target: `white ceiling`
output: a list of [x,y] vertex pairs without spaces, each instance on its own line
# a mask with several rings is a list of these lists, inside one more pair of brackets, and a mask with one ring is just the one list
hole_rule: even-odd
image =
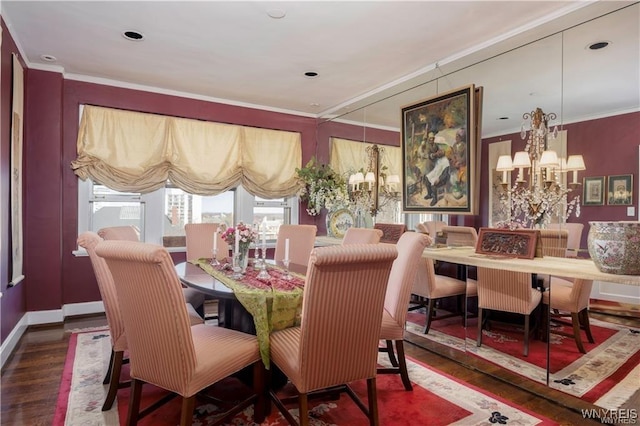
[[[521,114],[538,106],[556,109],[563,121],[638,109],[640,91],[639,4],[563,33],[556,33],[634,2],[524,1],[347,1],[232,2],[109,1],[0,1],[1,13],[30,68],[64,72],[66,78],[136,88],[316,117],[336,116],[368,104],[365,117],[352,112],[349,118],[392,128],[399,128],[400,106],[470,83],[484,86],[483,135],[497,134],[519,125]],[[140,31],[145,37],[144,41],[130,42],[121,35],[126,30]],[[584,46],[604,39],[612,44],[602,51],[590,51]],[[553,34],[557,35],[497,57],[501,53]],[[402,95],[369,106],[374,101],[416,86]],[[272,19],[267,13],[277,11],[285,12],[284,18]],[[320,73],[314,79],[303,76],[307,70]],[[41,55],[55,56],[56,62],[46,62]],[[510,120],[496,120],[507,115]]]

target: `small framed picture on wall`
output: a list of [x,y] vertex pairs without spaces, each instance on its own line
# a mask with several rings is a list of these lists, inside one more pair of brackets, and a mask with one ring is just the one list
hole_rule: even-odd
[[633,198],[633,175],[620,175],[608,176],[608,188],[607,205],[631,205]]
[[604,175],[599,177],[585,177],[583,184],[583,206],[601,206],[604,204],[605,194],[605,179]]

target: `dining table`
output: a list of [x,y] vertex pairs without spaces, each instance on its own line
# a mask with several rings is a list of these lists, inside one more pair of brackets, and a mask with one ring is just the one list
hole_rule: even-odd
[[257,278],[260,269],[250,263],[244,275],[240,278],[234,278],[232,269],[227,264],[211,265],[210,259],[202,258],[176,264],[175,268],[180,281],[188,287],[193,288],[217,299],[222,304],[220,325],[257,336],[262,359],[266,367],[270,369],[269,338],[271,332],[300,324],[303,290],[307,265],[288,264],[290,279],[286,279],[286,271],[282,262],[267,261],[267,268],[270,278],[265,280]]

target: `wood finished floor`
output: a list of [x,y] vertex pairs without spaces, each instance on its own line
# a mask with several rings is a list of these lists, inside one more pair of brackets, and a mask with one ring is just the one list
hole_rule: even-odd
[[[53,421],[60,381],[72,329],[100,326],[107,324],[104,315],[68,319],[62,324],[47,326],[30,327],[21,339],[15,351],[6,363],[1,376],[1,400],[0,425],[6,426],[17,425],[51,425]],[[585,420],[580,413],[580,408],[595,408],[577,399],[541,385],[526,382],[528,392],[515,385],[523,384],[523,379],[513,374],[508,374],[488,364],[468,367],[434,352],[406,342],[405,346],[406,352],[409,356],[468,383],[486,390],[537,413],[542,414],[563,425],[576,425],[601,424],[595,421]],[[490,372],[498,378],[478,371],[474,368],[491,368]]]

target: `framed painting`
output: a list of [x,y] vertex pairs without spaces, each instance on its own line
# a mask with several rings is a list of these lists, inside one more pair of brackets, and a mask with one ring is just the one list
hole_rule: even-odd
[[608,188],[607,205],[631,205],[633,198],[633,183],[632,181],[633,175],[629,174],[630,175],[622,175],[608,176]]
[[538,230],[525,230],[521,229],[515,230],[511,230],[491,228],[480,228],[476,249],[476,253],[493,256],[500,256],[518,258],[532,259],[535,257],[538,234]]
[[477,197],[478,166],[477,161],[478,119],[477,114],[481,106],[482,91],[476,89],[472,84],[401,108],[401,144],[403,179],[403,212],[409,212],[459,214],[477,214]]
[[604,204],[605,192],[605,180],[604,175],[600,177],[585,177],[583,180],[583,206],[600,206]]

